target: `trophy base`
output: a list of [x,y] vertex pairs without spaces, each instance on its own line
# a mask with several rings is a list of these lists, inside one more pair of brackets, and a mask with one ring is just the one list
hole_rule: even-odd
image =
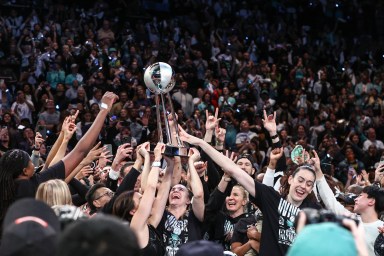
[[188,148],[184,146],[177,146],[171,145],[167,145],[166,144],[165,149],[163,154],[170,157],[178,156],[181,157],[188,157]]

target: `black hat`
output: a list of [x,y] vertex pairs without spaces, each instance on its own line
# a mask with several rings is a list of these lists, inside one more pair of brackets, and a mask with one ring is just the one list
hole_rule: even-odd
[[60,224],[58,219],[53,210],[46,203],[30,198],[21,199],[12,204],[8,210],[4,219],[3,225],[2,240],[0,248],[1,254],[2,256],[11,255],[36,255],[43,256],[54,255],[57,241],[58,234],[60,233]]

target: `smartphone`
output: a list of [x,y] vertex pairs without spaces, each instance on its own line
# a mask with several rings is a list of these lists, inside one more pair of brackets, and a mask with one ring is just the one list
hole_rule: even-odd
[[46,126],[40,125],[39,124],[37,131],[41,134],[43,139],[46,140],[47,135],[47,131]]
[[132,137],[131,140],[130,144],[131,142],[131,147],[136,148],[137,147],[137,143],[136,139]]
[[106,144],[104,145],[106,148],[108,152],[109,150],[109,154],[113,154],[112,149],[112,145],[110,144]]
[[125,137],[121,138],[121,144],[129,143],[130,144],[132,140],[131,139],[130,137]]

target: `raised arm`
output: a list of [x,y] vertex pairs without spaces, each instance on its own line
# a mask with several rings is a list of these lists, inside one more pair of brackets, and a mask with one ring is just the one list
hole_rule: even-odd
[[170,189],[171,188],[172,178],[172,173],[174,169],[174,159],[164,156],[164,160],[165,159],[167,163],[167,167],[164,175],[161,182],[160,186],[158,190],[157,195],[152,208],[151,216],[148,221],[149,224],[156,228],[160,222],[164,212],[168,198]]
[[101,143],[99,142],[93,147],[87,155],[74,170],[74,171],[69,174],[65,179],[65,182],[68,183],[77,175],[84,166],[89,165],[90,165],[92,161],[95,161],[100,158],[102,151],[103,153],[104,148],[102,147],[100,148]]
[[312,151],[314,154],[316,156],[310,159],[314,165],[316,174],[316,183],[319,193],[320,196],[324,204],[327,209],[332,211],[337,214],[352,214],[346,209],[345,209],[343,205],[337,201],[331,189],[326,181],[324,176],[321,170],[320,160],[318,156],[316,151]]
[[232,177],[233,177],[238,181],[236,182],[240,183],[254,198],[256,194],[254,181],[252,177],[250,176],[239,167],[230,159],[219,152],[203,140],[195,137],[187,133],[179,126],[180,134],[180,138],[184,141],[197,146],[200,146],[202,150],[206,152],[206,154],[210,156],[213,161]]
[[71,117],[67,117],[64,121],[62,127],[63,132],[64,130],[64,134],[62,142],[59,148],[52,161],[50,162],[48,167],[53,165],[60,161],[60,160],[64,158],[67,148],[69,140],[71,139],[73,135],[76,131],[76,125],[73,123],[72,122]]
[[[62,144],[64,137],[64,129],[63,125],[59,135],[51,149],[48,155],[43,168],[42,170],[44,170],[49,167],[52,160],[53,160],[59,149]],[[67,118],[72,118],[72,120],[76,120],[77,117],[79,113],[78,109],[73,117],[69,117]]]
[[262,120],[264,128],[267,130],[272,140],[273,145],[277,145],[279,147],[281,146],[279,142],[280,141],[277,133],[276,118],[276,112],[270,115],[267,115],[266,110],[263,111],[264,117]]
[[87,154],[94,144],[99,135],[102,128],[105,120],[113,104],[118,97],[114,93],[110,92],[106,92],[103,96],[102,100],[101,109],[92,125],[86,133],[80,140],[72,151],[66,156],[65,156],[63,160],[65,167],[66,176],[68,176],[82,160]]
[[[181,157],[177,156],[174,156],[173,159],[173,168],[171,180],[171,187],[173,187],[175,185],[180,183],[181,179],[182,165],[181,161]],[[165,159],[167,159],[166,157]]]
[[143,160],[140,160],[144,163],[141,176],[141,192],[145,192],[144,191],[147,185],[147,181],[151,170],[150,161],[150,155],[148,151],[150,147],[150,146],[149,142],[147,142],[143,144],[142,145],[137,151],[136,154],[137,154],[137,158],[141,158]]
[[263,179],[262,183],[268,186],[274,186],[274,175],[276,167],[277,161],[280,159],[284,152],[284,149],[282,148],[276,148],[271,151],[269,161],[266,172]]
[[218,120],[218,114],[219,110],[217,107],[215,110],[215,114],[214,116],[210,115],[209,114],[208,110],[206,110],[206,121],[205,128],[206,130],[204,139],[207,143],[211,143],[212,139],[213,133],[216,127],[218,127],[218,124],[221,119],[220,117]]
[[[132,222],[131,220],[130,226],[136,234],[138,241],[140,247],[143,248],[148,242],[149,232],[147,227],[146,227],[148,219],[150,216],[151,211],[155,197],[156,189],[161,168],[160,167],[152,166],[150,173],[149,172],[146,188],[136,212],[133,212]],[[164,144],[158,143],[154,151],[155,157],[155,161],[161,161],[162,157],[161,153],[164,146]]]
[[192,205],[192,209],[194,213],[194,214],[201,223],[204,219],[204,210],[205,206],[204,201],[204,192],[202,184],[199,176],[194,165],[194,163],[200,159],[200,155],[199,151],[195,148],[191,148],[189,152],[189,156],[188,163],[190,178],[190,184],[193,195]]

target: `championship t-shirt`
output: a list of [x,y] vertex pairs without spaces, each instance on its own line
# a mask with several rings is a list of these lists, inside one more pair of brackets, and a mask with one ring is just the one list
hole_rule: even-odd
[[178,219],[171,213],[166,210],[163,215],[162,219],[159,224],[157,228],[158,232],[162,234],[164,242],[166,249],[166,256],[175,256],[181,245],[190,241],[199,240],[203,238],[201,223],[195,216],[192,211],[187,211],[185,215]]
[[296,231],[294,226],[294,222],[297,214],[299,213],[300,209],[307,208],[314,208],[318,209],[321,208],[318,204],[307,202],[305,199],[299,209],[281,197],[279,193],[275,191],[273,187],[267,186],[258,182],[255,182],[256,197],[252,200],[259,208],[263,214],[263,221],[259,256],[268,255],[285,255],[289,247],[294,241],[296,237]]

